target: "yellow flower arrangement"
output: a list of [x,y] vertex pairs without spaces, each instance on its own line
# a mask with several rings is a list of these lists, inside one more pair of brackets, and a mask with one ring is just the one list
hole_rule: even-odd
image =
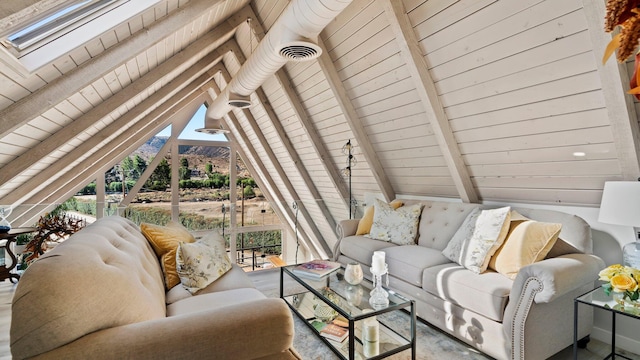
[[640,291],[639,287],[640,277],[640,270],[628,266],[624,266],[619,264],[615,264],[606,268],[599,273],[599,280],[608,282],[602,285],[604,292],[608,295],[610,295],[612,291],[616,293],[622,293],[624,298],[626,298],[631,301],[637,301],[640,297]]

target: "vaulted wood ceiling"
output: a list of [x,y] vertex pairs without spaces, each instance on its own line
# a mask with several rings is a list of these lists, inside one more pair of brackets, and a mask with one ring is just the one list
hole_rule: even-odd
[[[323,30],[317,42],[324,51],[317,60],[288,63],[251,95],[252,105],[248,110],[233,110],[224,120],[237,149],[283,219],[290,226],[295,220],[294,202],[300,205],[300,227],[303,239],[315,254],[328,254],[336,240],[335,221],[349,217],[347,181],[340,171],[347,163],[341,147],[350,139],[355,146],[357,163],[352,170],[353,196],[362,203],[365,193],[379,193],[388,200],[403,195],[455,198],[468,202],[489,201],[598,206],[605,180],[633,180],[639,176],[637,103],[626,94],[629,66],[599,62],[610,35],[602,32],[603,2],[594,0],[355,0]],[[184,123],[202,103],[210,103],[233,77],[288,4],[288,0],[164,0],[25,77],[0,63],[0,204],[15,205],[15,221],[29,223],[49,206],[63,201],[168,124]],[[10,1],[0,2],[0,30],[16,18],[61,1]]]

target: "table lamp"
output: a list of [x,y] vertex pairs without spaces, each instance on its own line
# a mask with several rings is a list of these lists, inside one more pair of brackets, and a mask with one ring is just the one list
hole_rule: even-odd
[[623,264],[640,270],[640,181],[615,181],[613,182],[605,182],[599,214],[598,221],[603,223],[628,226],[633,226],[636,241],[626,244],[623,248]]

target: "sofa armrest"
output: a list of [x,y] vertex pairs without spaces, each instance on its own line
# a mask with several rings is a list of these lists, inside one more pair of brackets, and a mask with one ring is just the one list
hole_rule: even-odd
[[91,333],[71,343],[44,354],[43,358],[85,359],[121,359],[125,358],[146,359],[209,358],[213,357],[223,359],[252,359],[282,353],[282,358],[287,358],[292,346],[294,331],[293,319],[290,310],[283,300],[269,298],[203,311],[115,327]]
[[511,298],[518,297],[530,279],[536,279],[541,285],[541,289],[535,294],[534,301],[537,303],[548,303],[559,297],[585,285],[586,284],[595,282],[598,278],[598,272],[605,268],[605,262],[595,255],[574,253],[547,259],[524,267],[519,271],[511,291]]
[[340,220],[336,226],[336,232],[338,239],[333,248],[333,261],[337,261],[339,257],[340,253],[339,249],[341,240],[345,237],[355,235],[357,231],[357,229],[360,219],[348,219],[344,220]]

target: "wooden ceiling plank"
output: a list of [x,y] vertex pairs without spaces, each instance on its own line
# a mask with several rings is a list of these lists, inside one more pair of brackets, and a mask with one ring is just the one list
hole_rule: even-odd
[[[207,36],[162,64],[138,80],[134,82],[75,120],[53,135],[47,138],[38,145],[25,152],[4,167],[0,175],[0,186],[4,184],[27,169],[36,162],[51,153],[62,145],[67,143],[78,134],[84,131],[101,119],[108,115],[116,108],[124,104],[136,95],[141,93],[164,77],[169,72],[184,62],[188,61],[202,51],[202,47],[224,34],[234,31],[227,24],[223,24]],[[218,51],[214,50],[209,54],[174,80],[183,84],[187,84],[198,76],[219,59],[220,55]],[[168,93],[164,91],[166,97]]]
[[[129,125],[149,108],[155,108],[151,113],[131,126],[125,133],[119,135],[114,139],[127,139],[148,126],[144,121],[153,121],[148,119],[154,119],[152,115],[158,117],[171,110],[172,104],[188,96],[212,78],[212,74],[204,74],[190,84],[182,85],[183,89],[179,91],[167,101],[165,93],[172,93],[172,86],[168,86],[143,102],[115,122],[106,127],[93,137],[92,142],[85,142],[27,181],[2,198],[2,203],[14,204],[23,202],[24,198],[47,183],[71,163],[93,149],[98,144],[104,141],[121,128]],[[65,174],[60,178],[73,177],[75,172],[81,170],[77,168],[89,167],[95,161],[88,161],[96,154],[104,154],[109,150],[104,146],[72,171]],[[176,88],[181,84],[175,83]],[[114,144],[113,140],[109,143]]]
[[[247,108],[242,110],[250,125],[251,129],[266,152],[270,162],[272,163],[290,195],[296,200],[301,202],[300,210],[316,238],[319,242],[325,253],[332,257],[332,252],[323,236],[312,217],[308,211],[304,202],[300,201],[300,196],[288,177],[276,155],[274,153],[272,148],[260,128],[252,114]],[[227,85],[231,80],[231,76],[227,70],[223,68],[222,73]]]
[[467,203],[478,203],[478,197],[450,126],[448,118],[441,103],[433,79],[429,73],[427,61],[422,54],[417,38],[401,1],[383,0],[379,2],[383,8],[393,31],[400,49],[401,55],[404,59],[415,83],[418,94],[423,104],[434,134],[439,144],[457,190],[461,199]]
[[[175,96],[170,103],[168,111],[153,111],[138,124],[142,125],[137,133],[133,128],[130,134],[122,134],[112,140],[109,144],[93,154],[71,172],[47,185],[44,190],[35,194],[21,205],[15,207],[12,213],[12,222],[20,224],[19,226],[31,226],[43,212],[66,200],[75,193],[88,182],[95,178],[97,173],[103,172],[145,143],[150,136],[154,135],[174,121],[174,117],[184,111],[191,111],[192,107],[194,112],[204,100],[202,84],[195,82],[186,92]],[[190,118],[186,117],[178,122],[188,122]]]
[[217,6],[222,0],[192,0],[178,12],[173,13],[162,20],[155,23],[145,31],[141,31],[130,37],[125,41],[99,56],[87,62],[64,76],[58,78],[28,97],[24,98],[0,112],[0,116],[3,120],[0,124],[0,138],[49,109],[96,80],[119,65],[130,59],[132,55],[155,44],[181,28],[187,23],[213,7]]
[[610,123],[610,128],[614,138],[623,180],[636,181],[640,175],[640,133],[637,115],[632,95],[626,93],[629,89],[629,75],[624,64],[618,64],[614,58],[610,59],[604,64],[599,60],[611,38],[611,34],[603,32],[603,20],[605,12],[605,4],[598,0],[582,0],[583,11],[587,19],[587,23],[595,55],[598,72],[602,86],[602,91]]
[[323,42],[318,37],[318,42],[322,49],[322,53],[318,59],[318,62],[333,93],[335,98],[339,105],[342,113],[347,121],[355,138],[357,144],[360,148],[363,155],[370,167],[372,173],[382,194],[387,201],[395,199],[396,194],[390,181],[386,174],[382,165],[376,155],[375,150],[369,140],[361,120],[358,115],[353,104],[352,104],[345,88]]

